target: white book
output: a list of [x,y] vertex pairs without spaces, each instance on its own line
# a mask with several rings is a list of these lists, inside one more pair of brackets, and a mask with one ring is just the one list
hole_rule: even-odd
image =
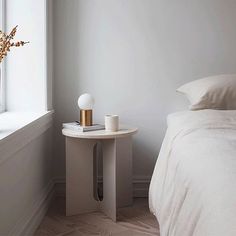
[[84,132],[91,131],[100,130],[104,130],[105,128],[105,126],[100,124],[95,124],[91,126],[82,126],[77,122],[73,122],[69,123],[63,123],[63,128],[64,128],[76,131]]

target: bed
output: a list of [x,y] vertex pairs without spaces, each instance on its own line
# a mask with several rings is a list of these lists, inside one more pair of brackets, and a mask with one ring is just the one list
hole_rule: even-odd
[[149,204],[151,212],[155,215],[159,223],[160,227],[161,236],[236,236],[236,111],[230,110],[223,111],[206,109],[197,111],[187,111],[175,113],[168,116],[167,121],[168,127],[154,171],[151,182],[149,192]]

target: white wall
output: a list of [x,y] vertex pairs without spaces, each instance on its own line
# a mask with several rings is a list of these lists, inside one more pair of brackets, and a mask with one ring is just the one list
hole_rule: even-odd
[[37,209],[42,201],[44,196],[47,196],[47,189],[52,179],[52,144],[51,146],[52,138],[52,129],[48,129],[47,131],[40,135],[8,158],[6,161],[0,163],[0,214],[0,235],[7,235],[11,234],[18,235],[22,233],[19,229],[23,229],[28,226],[27,223],[31,223],[33,228],[32,220],[36,213],[38,214],[41,209]]
[[7,93],[6,104],[6,109],[9,111],[43,111],[47,109],[46,104],[46,100],[47,96],[46,91],[46,26],[46,0],[34,1],[36,0],[6,0],[6,21],[7,23],[6,28],[7,32],[10,32],[12,28],[18,25],[18,30],[15,39],[16,40],[30,41],[30,43],[20,48],[15,48],[8,54],[6,62],[6,74],[7,78],[6,85]]
[[54,63],[55,83],[56,133],[55,140],[56,152],[55,175],[64,176],[64,140],[61,134],[61,122],[75,120],[78,116],[77,99],[80,94],[86,92],[93,94],[96,100],[95,119],[101,122],[105,113],[114,113],[120,115],[122,122],[139,128],[139,132],[134,139],[134,176],[147,176],[151,175],[163,138],[166,127],[166,117],[168,113],[187,108],[185,100],[175,93],[175,89],[182,84],[200,77],[215,74],[236,72],[236,30],[235,26],[236,18],[236,1],[230,0],[211,0],[199,1],[177,0],[171,1],[157,0],[54,0]]

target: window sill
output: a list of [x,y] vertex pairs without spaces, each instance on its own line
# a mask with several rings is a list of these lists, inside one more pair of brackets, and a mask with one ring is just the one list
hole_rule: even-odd
[[0,114],[0,165],[4,161],[10,156],[11,156],[45,131],[52,126],[52,118],[53,110],[48,112],[7,112]]

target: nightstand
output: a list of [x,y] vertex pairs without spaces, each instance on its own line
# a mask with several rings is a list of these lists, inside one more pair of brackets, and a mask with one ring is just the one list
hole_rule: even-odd
[[[62,132],[66,137],[66,214],[68,216],[100,210],[108,216],[114,221],[116,221],[116,217],[117,207],[124,207],[132,204],[133,199],[132,176],[132,136],[137,132],[137,128],[122,128],[116,132],[109,132],[104,130],[85,132],[74,131],[67,129],[63,129]],[[96,145],[99,141],[102,147],[103,163],[103,198],[101,201],[96,198],[96,174],[95,159]]]

